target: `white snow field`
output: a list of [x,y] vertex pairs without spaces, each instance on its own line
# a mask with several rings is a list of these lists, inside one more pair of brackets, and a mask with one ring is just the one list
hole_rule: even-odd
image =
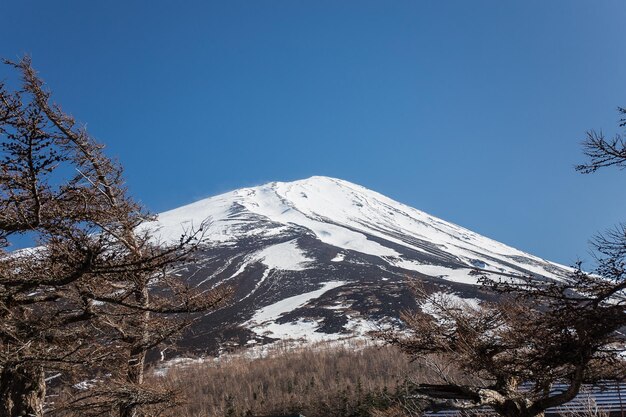
[[340,287],[346,283],[342,281],[332,281],[324,283],[320,289],[283,299],[271,305],[265,307],[257,311],[253,318],[244,324],[257,334],[282,339],[305,339],[308,341],[319,341],[328,339],[330,335],[323,333],[316,333],[315,331],[318,327],[318,323],[314,321],[300,321],[293,323],[288,323],[280,324],[275,322],[280,316],[305,305],[310,301],[319,297],[326,292],[334,288]]

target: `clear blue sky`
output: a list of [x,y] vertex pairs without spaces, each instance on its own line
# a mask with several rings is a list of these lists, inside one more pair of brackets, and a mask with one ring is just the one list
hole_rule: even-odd
[[[382,1],[259,0],[239,1],[4,1],[1,7],[0,56],[13,59],[28,54],[65,109],[87,124],[89,130],[125,167],[130,190],[150,209],[157,212],[234,188],[276,180],[288,181],[315,175],[333,176],[356,182],[413,206],[539,256],[570,265],[578,257],[589,259],[587,241],[594,233],[626,219],[626,172],[603,172],[589,177],[575,173],[572,166],[582,160],[579,143],[591,127],[617,133],[616,105],[626,106],[626,1],[603,1]],[[1,78],[9,76],[6,68],[0,69]]]

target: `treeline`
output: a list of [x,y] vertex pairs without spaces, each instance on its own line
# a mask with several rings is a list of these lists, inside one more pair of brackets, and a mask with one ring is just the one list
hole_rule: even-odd
[[371,415],[372,410],[388,407],[407,385],[407,378],[418,376],[422,380],[428,380],[430,372],[424,365],[412,362],[402,353],[394,347],[356,344],[338,347],[325,345],[276,352],[261,358],[234,357],[201,364],[174,367],[164,376],[153,375],[148,383],[179,391],[182,404],[172,412],[171,416],[205,417],[210,416],[239,417],[258,415],[301,413],[309,417],[363,417]]

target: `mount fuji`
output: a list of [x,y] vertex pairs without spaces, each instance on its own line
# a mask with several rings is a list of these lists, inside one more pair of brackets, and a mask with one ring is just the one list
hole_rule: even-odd
[[429,288],[471,300],[489,297],[476,282],[480,273],[509,276],[532,275],[542,279],[561,279],[571,272],[569,268],[523,252],[393,200],[361,186],[339,179],[318,176],[294,182],[274,182],[255,187],[239,189],[159,214],[155,226],[161,239],[178,239],[183,231],[205,225],[197,262],[179,271],[192,285],[208,289],[224,282],[236,290],[229,306],[200,318],[181,341],[182,345],[198,353],[270,343],[279,340],[315,341],[362,337],[385,322],[397,321],[401,311],[415,304],[406,284],[406,276],[421,278]]

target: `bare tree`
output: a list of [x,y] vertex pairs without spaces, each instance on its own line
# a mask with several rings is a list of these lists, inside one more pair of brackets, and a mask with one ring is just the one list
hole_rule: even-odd
[[[500,300],[472,305],[439,293],[428,293],[416,280],[412,283],[420,308],[403,315],[406,330],[383,332],[382,337],[414,357],[432,363],[440,378],[437,384],[414,384],[400,405],[409,410],[472,409],[487,407],[505,417],[531,417],[543,414],[545,410],[571,401],[585,383],[593,384],[608,380],[623,380],[626,375],[625,349],[626,345],[626,227],[622,225],[594,240],[598,266],[593,273],[584,272],[579,263],[567,279],[560,280],[540,280],[532,277],[506,278],[480,277],[483,289],[499,294]],[[583,148],[590,161],[577,167],[580,172],[589,173],[608,166],[626,167],[626,144],[620,135],[607,140],[602,133],[588,132]],[[461,372],[461,376],[447,371],[451,367]],[[565,388],[555,392],[555,384]],[[619,108],[620,113],[626,114],[626,110]],[[441,358],[447,364],[441,367]]]
[[[423,410],[457,409],[462,410],[486,407],[505,417],[530,417],[543,414],[545,410],[571,401],[578,393],[583,384],[622,378],[626,375],[626,364],[622,356],[626,340],[620,330],[626,323],[624,294],[611,293],[609,282],[604,279],[578,270],[568,281],[539,282],[531,278],[498,280],[483,277],[484,286],[502,294],[500,302],[482,302],[475,306],[440,293],[429,294],[417,283],[413,283],[421,309],[402,315],[407,329],[383,333],[383,337],[415,358],[428,363],[439,376],[439,382],[431,384],[414,384],[404,404]],[[559,391],[552,390],[557,383],[565,389]]]
[[[153,234],[149,222],[155,219],[130,197],[123,182],[121,167],[103,153],[103,147],[87,134],[86,130],[50,101],[50,95],[26,58],[19,62],[7,64],[22,73],[22,88],[12,92],[4,84],[0,84],[0,296],[0,417],[20,415],[43,416],[47,375],[55,371],[66,384],[91,378],[98,372],[106,376],[105,380],[93,379],[88,390],[80,391],[70,403],[62,406],[104,412],[113,409],[122,417],[140,416],[142,405],[172,401],[172,394],[142,387],[147,352],[173,337],[190,323],[197,313],[217,308],[230,293],[226,288],[205,292],[190,288],[173,272],[184,263],[190,262],[198,241],[198,232],[191,231],[176,242],[161,242]],[[19,251],[6,251],[14,239],[25,234],[36,239],[36,248]]]
[[[626,168],[626,142],[621,134],[617,134],[610,138],[606,138],[602,131],[591,130],[587,132],[586,138],[583,142],[583,150],[585,155],[589,158],[588,162],[576,166],[576,170],[585,173],[592,173],[601,168],[615,166],[621,169]],[[623,116],[620,120],[619,126],[622,127],[626,126],[626,108],[618,107],[618,112]]]

